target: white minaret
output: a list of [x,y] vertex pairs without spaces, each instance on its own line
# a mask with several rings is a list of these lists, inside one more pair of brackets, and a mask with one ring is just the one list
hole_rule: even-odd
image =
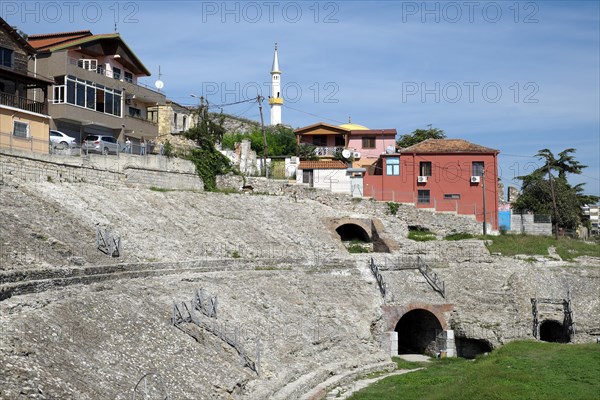
[[271,73],[272,77],[271,88],[271,94],[269,98],[270,110],[270,124],[273,125],[281,124],[281,110],[283,103],[283,98],[281,92],[281,72],[279,68],[278,56],[277,49],[277,43],[275,43],[275,49],[274,56]]

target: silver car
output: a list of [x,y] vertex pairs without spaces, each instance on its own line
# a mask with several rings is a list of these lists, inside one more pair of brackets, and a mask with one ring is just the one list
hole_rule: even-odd
[[116,154],[122,151],[119,143],[116,138],[106,135],[87,135],[82,144],[82,151],[87,152],[91,152],[103,154]]
[[55,130],[50,130],[49,136],[52,147],[59,147],[59,146],[63,148],[72,147],[76,145],[76,139],[67,135],[62,132]]

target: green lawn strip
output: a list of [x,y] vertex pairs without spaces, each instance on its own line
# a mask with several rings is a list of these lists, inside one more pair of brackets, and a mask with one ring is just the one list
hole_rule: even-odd
[[600,243],[590,243],[565,237],[558,240],[552,237],[546,236],[514,235],[502,235],[498,236],[487,236],[483,238],[494,242],[486,247],[493,253],[498,252],[505,256],[512,256],[518,254],[548,256],[548,247],[552,246],[556,247],[557,253],[565,260],[570,260],[579,256],[591,256],[600,257]]
[[475,399],[496,400],[521,399],[525,400],[566,399],[584,399],[597,400],[600,392],[600,346],[596,344],[576,345],[566,345],[527,341],[511,343],[485,357],[481,357],[475,360],[447,359],[432,362],[426,369],[407,374],[388,377],[354,394],[350,399],[354,400],[377,399],[419,399],[430,400],[439,399],[468,400]]

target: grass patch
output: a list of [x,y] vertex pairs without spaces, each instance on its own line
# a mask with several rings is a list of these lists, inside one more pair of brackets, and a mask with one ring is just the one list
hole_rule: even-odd
[[371,252],[369,248],[362,242],[351,242],[347,247],[348,252],[354,254],[369,253]]
[[408,238],[415,241],[422,241],[420,242],[427,241],[436,240],[436,237],[434,233],[429,231],[430,230],[420,227],[409,227],[409,229]]
[[486,246],[490,252],[498,252],[505,256],[512,256],[518,254],[547,256],[549,247],[554,246],[559,256],[564,260],[571,260],[580,256],[589,256],[600,257],[600,243],[591,243],[566,237],[561,238],[557,241],[554,237],[546,236],[516,235],[502,235],[498,236],[485,236],[484,239],[490,240],[494,243]]
[[163,188],[152,186],[149,189],[149,190],[157,192],[164,192],[162,193],[173,191],[170,189]]
[[451,241],[455,241],[475,238],[475,236],[471,234],[467,233],[453,233],[444,237],[444,240]]
[[508,344],[486,357],[480,357],[473,361],[462,359],[444,359],[432,362],[426,369],[408,374],[388,377],[354,394],[350,399],[355,400],[406,399],[417,399],[430,400],[437,399],[470,400],[474,399],[497,400],[521,399],[525,400],[562,399],[597,399],[600,391],[600,383],[597,378],[600,374],[600,348],[597,344],[567,345],[529,341],[519,341]]

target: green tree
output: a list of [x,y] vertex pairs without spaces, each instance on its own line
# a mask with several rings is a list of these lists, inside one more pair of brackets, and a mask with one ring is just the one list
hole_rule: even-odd
[[444,131],[440,129],[431,127],[428,129],[417,129],[409,134],[401,135],[396,143],[398,147],[405,148],[421,142],[428,139],[443,139],[447,137]]
[[[272,127],[265,127],[268,151],[269,156],[288,156],[296,154],[296,138],[292,129],[280,125]],[[240,133],[228,133],[223,136],[222,143],[223,148],[234,149],[235,143],[239,143],[244,139],[249,139],[251,142],[251,148],[259,155],[263,155],[264,141],[261,129],[257,127],[251,130],[251,132],[246,134]]]
[[552,170],[558,172],[558,178],[566,179],[566,173],[581,174],[582,170],[588,167],[581,164],[575,159],[573,154],[577,151],[573,148],[569,148],[557,154],[559,158],[555,158],[554,154],[548,149],[539,150],[535,157],[537,157],[544,161],[544,165],[537,169],[534,173],[538,173],[545,174]]
[[228,173],[231,169],[229,159],[222,154],[216,149],[215,144],[222,140],[225,130],[223,127],[224,116],[216,114],[210,114],[208,111],[208,105],[204,106],[203,101],[197,112],[197,124],[192,128],[185,132],[186,137],[196,142],[197,148],[191,151],[190,160],[195,164],[197,172],[203,181],[205,190],[210,191],[216,190],[216,175]]
[[[575,229],[581,221],[581,206],[585,204],[593,204],[598,201],[598,197],[583,194],[583,184],[572,186],[568,183],[567,173],[580,174],[585,166],[576,161],[573,155],[576,149],[567,149],[557,155],[557,159],[549,149],[542,149],[536,155],[544,164],[529,175],[517,177],[523,182],[521,194],[512,206],[515,211],[522,212],[529,211],[539,214],[551,214],[556,234],[559,227]],[[557,173],[558,177],[554,176],[553,172]]]

